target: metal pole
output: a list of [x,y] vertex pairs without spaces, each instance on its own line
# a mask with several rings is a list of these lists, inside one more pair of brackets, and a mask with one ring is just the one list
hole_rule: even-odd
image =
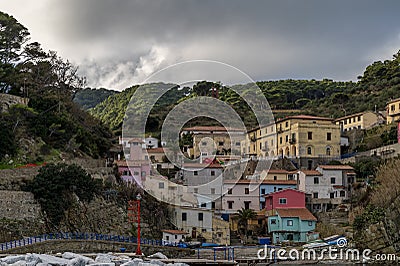
[[142,253],[140,247],[141,238],[140,233],[140,201],[141,199],[140,194],[138,194],[136,203],[137,203],[137,212],[138,218],[137,216],[138,221],[138,225],[137,238],[137,244],[136,255],[142,255]]

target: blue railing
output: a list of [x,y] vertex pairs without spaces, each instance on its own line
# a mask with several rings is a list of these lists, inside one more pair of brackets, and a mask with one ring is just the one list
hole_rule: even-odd
[[[0,251],[4,251],[15,248],[51,240],[84,240],[93,241],[100,240],[105,241],[120,242],[133,243],[137,243],[137,238],[132,236],[111,235],[107,234],[86,233],[62,232],[57,233],[52,233],[36,236],[24,238],[19,240],[15,240],[3,243],[0,244]],[[163,245],[162,240],[145,239],[141,238],[140,243],[148,245],[159,246]]]

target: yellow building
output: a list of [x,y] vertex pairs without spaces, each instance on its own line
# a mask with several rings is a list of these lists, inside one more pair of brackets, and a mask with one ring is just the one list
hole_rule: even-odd
[[293,116],[277,121],[277,151],[280,156],[309,158],[316,157],[328,157],[335,158],[340,156],[340,126],[333,123],[333,119],[321,117],[302,115]]
[[295,159],[298,161],[300,167],[310,168],[315,166],[317,161],[334,159],[340,157],[340,127],[334,123],[333,119],[330,118],[304,115],[299,115],[295,116],[290,116],[283,119],[277,120],[275,124],[267,125],[263,127],[254,129],[249,131],[246,138],[246,142],[242,142],[242,153],[245,149],[247,152],[241,155],[256,155],[260,157],[268,157],[272,158],[277,156]]
[[371,112],[361,112],[363,113],[358,113],[338,118],[334,120],[335,123],[340,126],[341,131],[344,132],[349,131],[355,129],[368,129],[381,124],[384,123],[384,118],[380,115],[382,114]]
[[400,98],[398,98],[389,102],[388,103],[386,107],[387,111],[387,124],[390,124],[397,121],[400,121]]

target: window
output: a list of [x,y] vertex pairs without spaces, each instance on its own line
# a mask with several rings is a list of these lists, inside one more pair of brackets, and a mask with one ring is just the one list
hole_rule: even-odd
[[327,141],[331,141],[332,137],[332,133],[330,132],[328,132],[327,135]]
[[215,176],[215,171],[213,169],[211,172],[211,176]]
[[274,176],[273,179],[276,180],[277,180],[277,176]]
[[279,142],[280,140],[280,144],[282,144],[282,138],[281,136]]
[[194,193],[198,193],[198,188],[194,188]]
[[205,208],[206,207],[206,203],[201,203],[201,207]]
[[336,181],[335,177],[331,177],[330,182],[332,183],[330,184],[335,184],[336,182]]
[[166,236],[166,240],[169,241],[169,236]]
[[331,154],[331,149],[332,148],[328,147],[326,149],[326,155],[330,156]]
[[203,233],[208,231],[204,228],[202,230]]
[[270,222],[272,224],[276,224],[276,219],[271,219]]
[[290,136],[286,135],[285,140],[287,143],[289,141],[289,137]]
[[318,177],[314,177],[314,184],[319,184],[319,178]]
[[262,188],[261,191],[261,195],[264,195],[265,193],[265,188]]
[[310,155],[312,154],[312,148],[311,147],[307,147],[307,154]]
[[282,189],[283,188],[278,188],[278,191],[281,191]]
[[177,235],[174,236],[176,240],[178,237]]
[[245,194],[249,194],[249,188],[245,188]]
[[244,208],[246,209],[250,209],[250,205],[251,201],[244,201]]
[[194,176],[198,176],[198,171],[194,171],[193,174]]
[[361,121],[361,116],[358,116],[358,121]]
[[187,213],[182,213],[182,221],[187,221]]
[[308,140],[312,140],[312,132],[308,132]]
[[159,189],[164,189],[164,182],[159,182]]
[[215,194],[215,188],[211,188],[211,194]]
[[289,126],[288,121],[286,121],[285,126],[286,127],[288,127]]
[[203,221],[203,213],[198,213],[198,219],[199,221]]
[[229,189],[228,190],[227,194],[232,194],[232,189],[231,188]]
[[313,222],[312,221],[308,221],[308,226],[312,226],[313,224]]
[[330,192],[330,197],[331,199],[335,198],[335,193],[333,191],[331,194]]
[[224,142],[223,141],[219,141],[219,144],[218,142],[219,146],[223,146],[224,144]]
[[391,105],[391,111],[395,111],[395,105]]
[[287,203],[287,199],[285,198],[279,198],[279,204],[286,204]]
[[318,198],[318,192],[314,192],[313,194],[313,198]]
[[233,205],[234,201],[229,201],[227,202],[228,204],[228,209],[232,209],[233,207]]
[[273,147],[274,143],[273,139],[272,141],[271,139],[271,147]]
[[340,191],[340,197],[345,197],[345,191],[341,190],[343,191]]
[[134,175],[137,176],[139,176],[139,172],[138,171],[134,171]]
[[215,202],[212,202],[211,204],[211,208],[214,209],[215,209]]
[[206,146],[207,144],[208,143],[204,141],[200,144],[203,146]]
[[308,160],[307,163],[307,169],[310,170],[312,169],[313,161],[312,160]]
[[287,220],[287,226],[293,226],[293,220]]
[[236,146],[240,146],[240,142],[236,142],[235,144]]
[[142,171],[141,173],[141,177],[145,177],[146,175],[146,171]]

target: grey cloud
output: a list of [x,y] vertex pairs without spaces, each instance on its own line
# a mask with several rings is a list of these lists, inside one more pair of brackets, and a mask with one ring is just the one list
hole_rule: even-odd
[[[398,13],[400,2],[396,1],[348,0],[326,1],[315,0],[293,1],[286,0],[274,1],[201,1],[179,0],[171,1],[91,0],[47,1],[43,0],[42,11],[53,23],[44,25],[34,21],[26,27],[47,32],[52,41],[52,48],[81,65],[81,73],[87,75],[89,85],[121,89],[144,79],[152,72],[177,62],[194,59],[207,59],[221,61],[231,64],[241,69],[257,80],[289,78],[331,78],[339,80],[356,79],[368,64],[375,60],[384,60],[400,48],[400,17]],[[15,0],[15,12],[18,13],[21,0]],[[14,4],[7,3],[8,7]]]

